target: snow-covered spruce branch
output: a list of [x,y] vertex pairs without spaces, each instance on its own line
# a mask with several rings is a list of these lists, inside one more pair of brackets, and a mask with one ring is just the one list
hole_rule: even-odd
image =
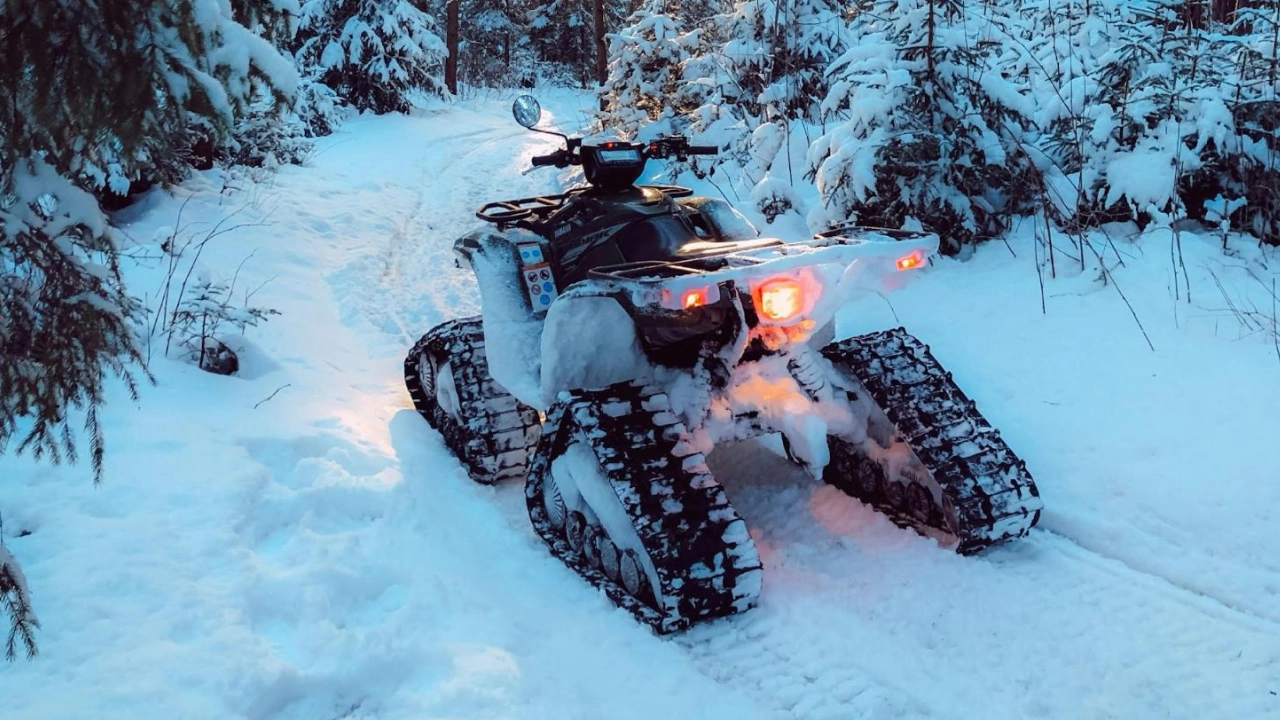
[[20,645],[28,659],[34,658],[39,651],[35,639],[35,631],[41,626],[32,607],[29,589],[25,578],[16,560],[4,544],[0,541],[0,607],[3,607],[10,620],[10,626],[5,647],[6,660],[12,661],[16,658]]
[[299,29],[295,40],[297,62],[304,70],[304,76],[318,81],[334,91],[337,96],[357,110],[368,110],[378,113],[410,111],[416,93],[437,96],[444,95],[443,73],[445,46],[438,34],[435,19],[408,0],[306,0],[301,6]]
[[133,329],[141,316],[140,303],[126,292],[118,265],[116,237],[91,195],[77,188],[42,160],[29,160],[16,166],[0,199],[0,359],[0,450],[17,432],[22,418],[27,428],[16,449],[55,462],[78,460],[76,436],[70,424],[73,411],[82,411],[95,480],[101,479],[104,444],[97,411],[104,401],[109,374],[121,379],[132,398],[138,397],[135,370],[143,366]]

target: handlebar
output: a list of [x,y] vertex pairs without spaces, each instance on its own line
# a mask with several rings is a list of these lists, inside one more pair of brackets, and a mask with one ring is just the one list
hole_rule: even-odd
[[[687,138],[681,135],[663,136],[646,144],[619,143],[623,147],[635,148],[641,152],[644,160],[673,158],[684,161],[689,155],[716,155],[719,151],[719,147],[711,145],[689,145]],[[532,168],[551,166],[560,168],[581,164],[582,160],[578,150],[583,146],[580,138],[570,138],[569,147],[544,155],[532,156],[531,161]],[[604,147],[611,149],[614,143],[607,143]]]

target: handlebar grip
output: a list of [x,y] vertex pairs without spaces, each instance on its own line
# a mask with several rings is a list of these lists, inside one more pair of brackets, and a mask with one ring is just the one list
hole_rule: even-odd
[[685,153],[692,155],[713,155],[718,154],[719,150],[718,146],[703,146],[691,145],[686,148]]
[[531,158],[532,165],[535,167],[548,166],[556,165],[559,158],[559,153],[554,153],[549,155],[535,156]]

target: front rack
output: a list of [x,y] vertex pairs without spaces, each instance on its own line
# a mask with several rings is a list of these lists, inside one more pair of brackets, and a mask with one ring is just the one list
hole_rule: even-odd
[[[508,224],[533,217],[539,220],[543,220],[555,211],[559,209],[570,199],[589,191],[590,187],[572,189],[565,193],[524,198],[513,200],[491,202],[484,205],[475,213],[479,219],[498,225]],[[693,192],[690,188],[671,185],[646,185],[641,187],[655,189],[670,197],[676,198],[690,196]]]

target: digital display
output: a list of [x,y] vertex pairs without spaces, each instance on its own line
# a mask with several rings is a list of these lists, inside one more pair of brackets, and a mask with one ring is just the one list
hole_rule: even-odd
[[600,163],[605,164],[616,164],[623,165],[637,163],[641,161],[640,155],[638,149],[632,148],[624,149],[602,149],[598,150],[598,155]]

